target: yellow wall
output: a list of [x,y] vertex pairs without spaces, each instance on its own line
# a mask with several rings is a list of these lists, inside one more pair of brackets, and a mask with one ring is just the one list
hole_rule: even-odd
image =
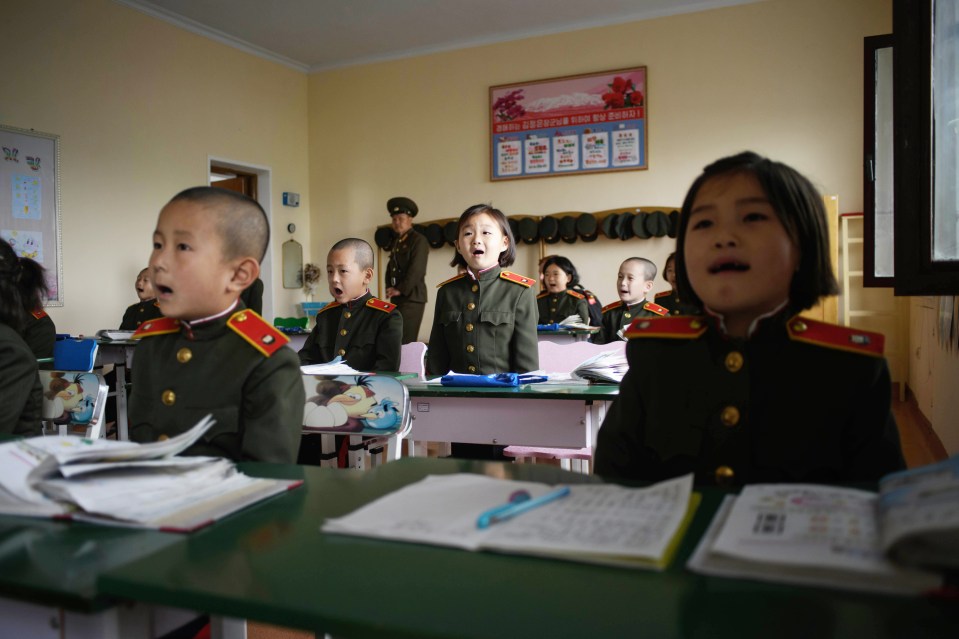
[[[208,155],[273,169],[271,204],[275,228],[284,228],[289,221],[297,222],[304,245],[308,232],[307,110],[306,75],[221,45],[107,0],[53,0],[48,2],[7,4],[3,10],[4,31],[3,80],[0,92],[0,123],[61,135],[61,223],[65,305],[48,309],[60,332],[91,334],[98,329],[118,326],[124,309],[136,300],[132,282],[149,257],[156,215],[164,203],[181,189],[207,182]],[[273,270],[278,310],[303,299],[298,290],[291,294],[281,289],[279,268]],[[281,207],[281,191],[299,191],[303,196],[300,210]],[[288,236],[285,232],[274,236],[273,253]]]
[[[332,242],[350,233],[370,239],[374,226],[388,222],[384,202],[393,195],[411,196],[421,207],[417,222],[456,216],[471,204],[489,201],[509,215],[601,210],[634,205],[679,205],[690,182],[705,164],[719,157],[748,148],[786,162],[808,175],[824,193],[838,194],[840,211],[862,210],[862,37],[891,31],[890,0],[772,0],[747,5],[517,41],[316,74],[309,77],[311,193],[313,197],[312,253],[322,260]],[[646,171],[489,182],[488,86],[637,65],[648,66],[648,167]],[[568,255],[581,272],[583,281],[605,303],[615,300],[615,273],[620,260],[633,254],[645,255],[661,265],[674,243],[668,239],[621,242],[602,239],[597,242],[549,245],[548,252]],[[431,252],[428,282],[437,283],[449,277],[452,249]],[[536,251],[524,248],[515,269],[536,277]],[[420,337],[427,338],[433,309],[428,307]],[[656,290],[668,288],[660,278]]]

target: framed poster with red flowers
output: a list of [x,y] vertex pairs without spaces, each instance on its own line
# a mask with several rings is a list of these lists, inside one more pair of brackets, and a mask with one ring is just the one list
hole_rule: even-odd
[[646,169],[648,165],[647,152],[647,122],[648,82],[646,66],[489,87],[490,121],[490,181],[549,176]]

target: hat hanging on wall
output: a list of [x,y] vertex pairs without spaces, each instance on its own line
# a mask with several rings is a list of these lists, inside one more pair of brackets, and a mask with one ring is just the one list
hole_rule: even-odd
[[669,220],[665,213],[665,212],[657,210],[650,213],[647,217],[645,225],[651,236],[659,238],[666,236],[669,228]]
[[602,222],[601,227],[603,233],[607,238],[614,239],[618,239],[618,234],[619,214],[610,214],[605,217]]
[[418,208],[415,202],[409,198],[405,197],[393,197],[388,200],[387,205],[387,211],[391,217],[396,214],[403,213],[409,214],[411,217],[415,217],[418,212]]
[[412,228],[413,228],[413,230],[425,236],[426,234],[426,225],[422,224],[414,224]]
[[508,218],[508,224],[513,237],[514,242],[520,241],[519,224],[518,220],[514,218]]
[[446,223],[443,228],[444,232],[444,239],[450,246],[454,246],[457,239],[458,231],[458,221],[454,220]]
[[548,244],[553,244],[559,242],[559,224],[557,218],[548,216],[540,219],[538,232],[539,238],[543,240]]
[[634,235],[632,224],[635,214],[630,212],[626,212],[620,215],[619,236],[620,240],[626,240],[631,239]]
[[669,224],[669,228],[666,234],[671,238],[676,238],[678,234],[680,214],[679,211],[673,210],[668,214]]
[[570,215],[566,215],[559,219],[559,235],[563,242],[570,243],[575,243],[577,239],[576,224],[576,218]]
[[519,234],[523,242],[527,244],[535,244],[538,240],[538,225],[536,219],[525,217],[519,220]]
[[445,244],[443,229],[439,224],[434,222],[427,225],[426,228],[426,236],[430,246],[433,248],[440,248]]
[[650,235],[646,227],[646,221],[648,218],[648,214],[644,212],[637,212],[632,222],[633,231],[635,236],[641,239],[646,239],[650,237]]
[[589,213],[581,213],[576,220],[576,231],[581,239],[585,242],[591,242],[596,240],[598,236],[598,225],[595,216]]
[[379,248],[385,250],[389,248],[395,234],[391,228],[387,227],[381,227],[376,230],[374,235],[375,243]]

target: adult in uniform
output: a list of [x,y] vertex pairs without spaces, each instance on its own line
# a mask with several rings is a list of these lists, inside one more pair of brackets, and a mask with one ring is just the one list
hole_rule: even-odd
[[386,295],[392,303],[396,305],[403,318],[403,329],[402,344],[417,341],[426,303],[428,298],[425,280],[428,260],[429,246],[427,239],[413,229],[413,218],[418,214],[418,207],[411,199],[404,197],[395,197],[388,200],[387,206],[395,236],[390,248],[390,256],[386,271]]
[[592,342],[599,344],[605,344],[626,338],[623,334],[626,329],[637,318],[657,317],[667,315],[669,311],[659,304],[642,299],[631,305],[619,300],[609,304],[602,309],[602,330],[594,336]]
[[56,328],[54,322],[43,309],[43,302],[49,293],[45,277],[45,268],[31,258],[19,257],[21,267],[18,285],[21,300],[25,313],[25,323],[22,333],[22,337],[34,354],[37,359],[53,357],[56,338]]

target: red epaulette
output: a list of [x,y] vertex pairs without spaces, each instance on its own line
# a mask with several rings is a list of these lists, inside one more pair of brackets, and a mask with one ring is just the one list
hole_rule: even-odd
[[791,339],[830,348],[879,357],[883,355],[885,338],[882,334],[796,316],[787,322],[787,329]]
[[31,313],[34,318],[38,320],[48,315],[43,309],[39,309],[37,310],[36,310]]
[[586,299],[585,295],[574,290],[568,289],[565,291],[570,295],[578,299]]
[[138,327],[132,336],[133,339],[152,336],[179,332],[180,328],[180,320],[167,317],[163,317],[144,322]]
[[662,291],[655,294],[654,298],[658,298],[672,295],[673,291],[670,289],[671,290]]
[[366,303],[366,306],[384,312],[389,313],[396,309],[396,305],[381,299],[372,296]]
[[269,357],[289,342],[289,338],[267,322],[256,312],[248,309],[235,312],[228,320],[227,325],[264,356]]
[[323,307],[317,311],[316,315],[319,315],[328,310],[341,306],[339,302],[334,301],[327,304]]
[[705,320],[700,317],[665,316],[653,318],[639,318],[633,321],[625,332],[625,337],[629,339],[645,337],[684,339],[693,339],[698,338],[706,332],[707,326]]
[[540,299],[548,296],[549,295],[550,295],[549,291],[543,291],[537,295],[537,299]]
[[664,307],[653,302],[646,302],[643,307],[643,309],[657,314],[662,316],[669,315],[669,310]]
[[500,272],[500,278],[518,284],[526,286],[528,288],[535,284],[536,280],[506,270]]
[[622,300],[618,300],[618,301],[608,304],[602,308],[602,312],[605,313],[620,307],[624,305],[624,303]]
[[461,273],[447,280],[442,282],[437,285],[437,289],[447,284],[462,278],[466,276],[466,274],[465,273]]

